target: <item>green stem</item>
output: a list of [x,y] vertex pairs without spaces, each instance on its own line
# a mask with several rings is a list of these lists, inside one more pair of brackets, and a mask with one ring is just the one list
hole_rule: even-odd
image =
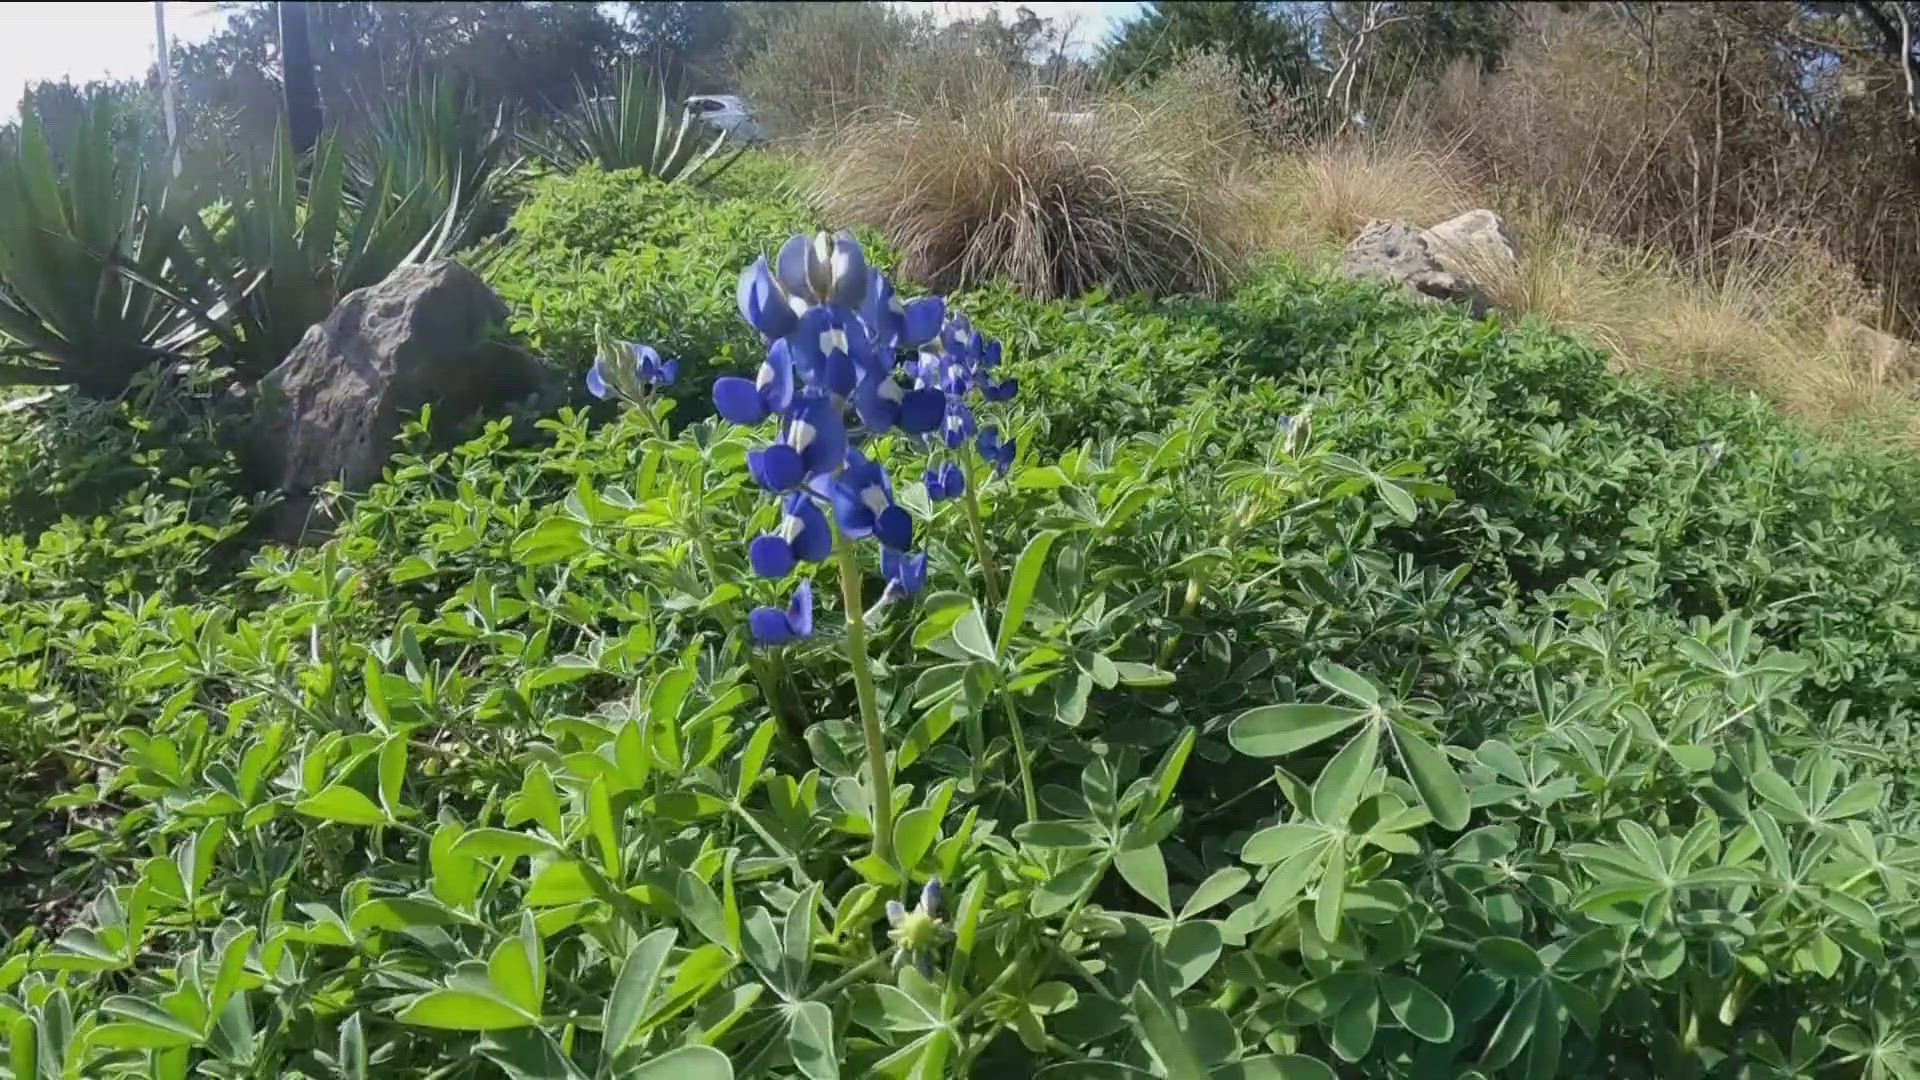
[[999,687],[1002,702],[1007,714],[1008,725],[1013,741],[1021,784],[1024,808],[1027,821],[1034,822],[1039,820],[1035,790],[1032,778],[1030,760],[1022,724],[1013,701],[1003,681]]
[[861,574],[856,550],[849,540],[842,537],[836,539],[840,580],[847,627],[848,660],[852,666],[866,749],[873,825],[873,855],[884,863],[891,863],[892,792],[888,759],[870,666],[862,601]]
[[968,455],[963,466],[965,480],[962,502],[976,556],[980,566],[990,605],[998,610],[1002,594],[993,555],[986,538],[975,492],[975,471],[971,459]]

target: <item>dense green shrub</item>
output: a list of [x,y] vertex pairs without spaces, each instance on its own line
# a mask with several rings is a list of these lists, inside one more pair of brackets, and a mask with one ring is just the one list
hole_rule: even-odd
[[[740,322],[735,307],[735,275],[716,268],[742,266],[809,224],[806,214],[758,198],[718,197],[680,186],[656,182],[637,172],[608,173],[590,169],[542,182],[512,220],[512,236],[489,266],[488,279],[515,310],[511,328],[542,354],[583,372],[594,354],[596,326],[629,339],[647,342],[683,363],[683,389],[695,406],[705,401],[705,385],[716,371],[742,367],[744,351],[757,344],[757,336]],[[764,167],[744,181],[780,182],[780,169]]]
[[[321,549],[263,549],[236,572],[222,549],[245,514],[218,467],[159,460],[110,508],[0,545],[0,603],[12,657],[0,701],[22,779],[58,787],[27,824],[66,835],[65,860],[0,965],[0,1023],[13,1076],[1137,1076],[1907,1076],[1918,1045],[1910,732],[1915,622],[1913,466],[1811,441],[1755,404],[1617,380],[1587,345],[1277,268],[1224,303],[1031,303],[992,288],[954,300],[1006,341],[1021,454],[1004,479],[977,478],[985,545],[1026,605],[989,603],[961,505],[927,501],[911,444],[877,440],[931,557],[927,591],[872,613],[873,674],[896,782],[898,867],[877,862],[842,611],[822,574],[815,635],[775,654],[745,648],[744,608],[785,596],[747,573],[744,544],[774,517],[741,468],[755,437],[717,421],[560,412],[530,445],[496,424],[462,447],[429,451],[421,432]],[[493,273],[540,347],[584,362],[594,323],[680,356],[686,394],[756,358],[751,333],[730,327],[735,272],[803,216],[591,172],[543,184]],[[884,908],[939,876],[944,924],[898,969]],[[0,416],[0,475],[49,476],[21,412]],[[1029,745],[1041,820],[1026,820],[1014,724]]]

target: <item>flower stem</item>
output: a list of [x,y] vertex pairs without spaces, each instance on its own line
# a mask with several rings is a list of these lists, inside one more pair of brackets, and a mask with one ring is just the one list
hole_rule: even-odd
[[889,764],[870,666],[861,593],[861,573],[855,547],[843,537],[836,543],[840,580],[847,627],[848,656],[853,672],[866,749],[873,827],[873,854],[882,862],[891,863],[892,794]]
[[1012,737],[1021,784],[1024,809],[1027,821],[1034,822],[1039,820],[1035,790],[1032,778],[1030,759],[1024,735],[1023,724],[1019,717],[1010,693],[1002,682],[999,688],[1003,706],[1006,711],[1009,729]]
[[962,501],[977,559],[980,564],[989,602],[996,610],[1002,602],[998,576],[992,552],[987,542],[975,493],[975,469],[969,456],[964,465],[965,480]]

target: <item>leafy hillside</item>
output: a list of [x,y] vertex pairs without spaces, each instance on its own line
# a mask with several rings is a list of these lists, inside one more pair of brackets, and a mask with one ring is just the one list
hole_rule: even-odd
[[[762,580],[748,542],[783,524],[746,465],[767,434],[713,417],[715,376],[752,376],[765,348],[735,310],[738,271],[810,223],[758,178],[718,198],[612,173],[544,180],[488,271],[529,343],[584,375],[600,328],[679,359],[678,381],[641,407],[594,402],[496,424],[452,450],[414,442],[323,548],[258,548],[202,399],[166,392],[139,407],[54,405],[0,416],[10,867],[0,1009],[12,1076],[754,1077],[917,1076],[1910,1076],[1918,1046],[1912,702],[1920,676],[1920,467],[1877,450],[1818,442],[1756,400],[1619,379],[1591,346],[1533,325],[1504,327],[1275,264],[1220,301],[1024,300],[996,287],[948,299],[1003,350],[1018,397],[980,410],[1017,449],[1003,476],[964,449],[970,498],[932,499],[923,448],[895,434],[867,442],[928,561],[918,588],[867,545],[839,579],[827,566]],[[812,631],[774,650],[752,647],[755,605],[781,612],[811,574]],[[892,818],[876,822],[870,735],[879,734]]]

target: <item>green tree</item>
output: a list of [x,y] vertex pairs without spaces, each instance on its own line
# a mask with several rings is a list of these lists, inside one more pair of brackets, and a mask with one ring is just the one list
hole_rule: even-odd
[[1109,81],[1150,81],[1183,53],[1205,50],[1221,53],[1254,78],[1273,86],[1296,88],[1315,81],[1316,67],[1306,26],[1288,14],[1288,5],[1254,0],[1160,0],[1151,4],[1139,18],[1126,24],[1102,54],[1099,71]]

